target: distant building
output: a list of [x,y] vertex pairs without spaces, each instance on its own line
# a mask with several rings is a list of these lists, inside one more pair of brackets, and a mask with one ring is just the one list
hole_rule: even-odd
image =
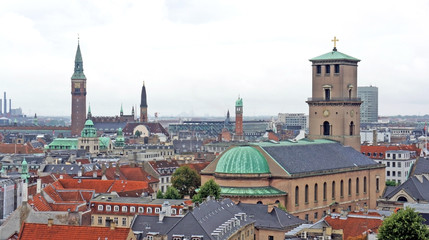
[[362,104],[360,110],[360,115],[361,123],[373,123],[378,121],[378,88],[374,86],[365,86],[363,87],[358,87],[358,97],[360,97],[362,101]]
[[304,129],[302,130],[308,129],[308,116],[303,113],[279,113],[278,116],[278,121],[284,125],[284,128],[292,130],[297,130]]

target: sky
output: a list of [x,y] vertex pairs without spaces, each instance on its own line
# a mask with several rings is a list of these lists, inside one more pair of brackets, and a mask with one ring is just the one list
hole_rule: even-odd
[[243,98],[244,116],[275,115],[279,113],[308,113],[307,98],[311,97],[311,63],[309,59],[331,51],[333,47],[332,39],[336,35],[338,51],[360,59],[358,70],[358,86],[376,86],[379,90],[379,115],[429,115],[429,2],[424,0],[406,1],[343,1],[314,1],[190,0],[131,1],[127,0],[83,0],[77,1],[61,0],[29,1],[1,0],[0,8],[0,98],[7,91],[7,98],[12,98],[12,108],[21,107],[25,114],[43,116],[69,116],[71,112],[71,79],[79,34],[84,70],[87,80],[87,103],[96,117],[118,115],[122,103],[125,114],[130,114],[132,106],[139,108],[141,87],[145,81],[149,116],[157,112],[160,117],[183,115],[194,116],[225,116],[228,109],[233,114],[235,101],[239,96]]

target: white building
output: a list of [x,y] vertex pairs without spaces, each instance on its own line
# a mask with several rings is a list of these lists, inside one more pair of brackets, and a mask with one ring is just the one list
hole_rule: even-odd
[[308,116],[303,113],[279,113],[278,116],[278,121],[284,124],[287,129],[293,129],[297,130],[302,129],[308,129]]
[[388,150],[385,154],[385,159],[376,160],[380,163],[386,165],[386,181],[395,181],[398,185],[406,181],[408,177],[411,165],[415,163],[416,159],[416,151],[400,150]]

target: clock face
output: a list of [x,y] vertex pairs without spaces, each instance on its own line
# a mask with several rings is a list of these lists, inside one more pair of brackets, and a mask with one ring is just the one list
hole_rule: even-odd
[[328,117],[330,113],[329,110],[324,110],[323,113],[324,116],[327,117]]
[[80,88],[80,83],[74,83],[74,88]]
[[354,117],[354,110],[351,110],[350,115],[352,117]]

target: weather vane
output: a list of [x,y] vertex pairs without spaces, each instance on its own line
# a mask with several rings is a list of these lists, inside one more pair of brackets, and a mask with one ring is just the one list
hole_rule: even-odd
[[336,37],[335,35],[333,40],[330,41],[334,42],[334,47],[333,51],[337,51],[336,46],[336,42],[340,40],[336,38]]

